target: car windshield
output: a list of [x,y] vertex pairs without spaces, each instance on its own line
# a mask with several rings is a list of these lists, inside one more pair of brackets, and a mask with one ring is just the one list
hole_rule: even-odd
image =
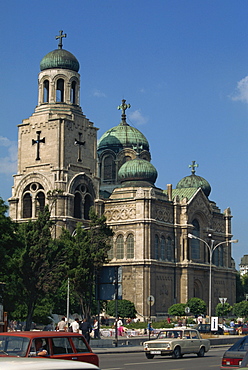
[[245,337],[236,342],[235,344],[228,349],[228,351],[247,351],[248,349],[248,338],[246,335]]
[[161,331],[158,335],[157,339],[172,338],[182,338],[182,331],[170,330],[166,331]]
[[8,336],[0,335],[0,356],[5,356],[3,355],[9,356],[13,356],[24,357],[26,354],[29,342],[29,339],[25,337],[13,336],[14,337]]

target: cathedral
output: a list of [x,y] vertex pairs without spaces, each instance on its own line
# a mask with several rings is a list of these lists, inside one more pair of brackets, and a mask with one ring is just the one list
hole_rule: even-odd
[[[105,214],[108,224],[114,232],[111,249],[109,253],[109,265],[122,267],[122,297],[134,303],[140,319],[164,317],[173,303],[186,303],[189,298],[196,297],[203,299],[208,306],[209,296],[210,254],[206,244],[210,242],[209,234],[216,244],[222,243],[213,253],[212,266],[212,312],[219,301],[219,297],[226,297],[229,304],[234,304],[236,300],[236,272],[231,253],[231,212],[229,207],[222,212],[210,198],[211,188],[209,182],[196,174],[197,165],[194,160],[190,166],[192,172],[181,179],[175,187],[170,184],[164,189],[156,188],[157,171],[151,162],[151,154],[148,140],[139,130],[126,123],[126,114],[130,106],[124,98],[119,106],[120,114],[120,122],[103,134],[97,143],[97,128],[84,114],[80,106],[80,85],[79,62],[73,54],[63,48],[62,40],[66,36],[61,30],[58,38],[58,48],[45,55],[40,63],[40,71],[38,79],[38,103],[33,114],[18,126],[18,168],[9,202],[11,218],[18,223],[36,219],[40,210],[48,203],[51,207],[51,216],[55,224],[53,232],[55,237],[59,235],[63,226],[73,233],[78,221],[87,227],[89,220],[89,210],[92,205],[99,214]],[[57,191],[56,202],[50,195]],[[187,234],[192,234],[194,238],[189,238]]]

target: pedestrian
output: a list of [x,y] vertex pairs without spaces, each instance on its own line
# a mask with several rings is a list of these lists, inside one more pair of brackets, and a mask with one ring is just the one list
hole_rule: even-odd
[[89,345],[90,341],[90,333],[92,332],[92,328],[90,324],[87,320],[86,318],[82,320],[84,321],[79,325],[79,329],[81,330],[83,335],[84,335],[85,338]]
[[61,321],[59,322],[58,323],[56,329],[56,330],[61,331],[66,331],[66,326],[65,317],[62,317]]
[[78,318],[74,318],[76,319],[71,323],[70,328],[71,328],[71,332],[78,333],[79,333],[79,320]]
[[96,339],[100,339],[99,330],[99,323],[97,319],[96,320],[95,318],[93,327],[94,333],[94,338]]

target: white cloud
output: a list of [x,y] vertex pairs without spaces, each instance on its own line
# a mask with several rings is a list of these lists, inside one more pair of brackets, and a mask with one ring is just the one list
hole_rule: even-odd
[[128,115],[129,120],[135,124],[140,125],[142,125],[148,122],[148,118],[142,115],[141,111],[139,110],[137,110],[133,112]]
[[106,94],[97,89],[96,88],[93,92],[93,96],[98,97],[102,98],[100,97],[106,97]]
[[17,142],[11,141],[8,138],[0,136],[0,173],[3,173],[8,175],[11,174],[11,175],[16,173],[17,171]]
[[248,103],[248,76],[246,76],[246,77],[240,80],[237,84],[237,86],[234,95],[230,98],[235,101],[242,101],[246,103]]

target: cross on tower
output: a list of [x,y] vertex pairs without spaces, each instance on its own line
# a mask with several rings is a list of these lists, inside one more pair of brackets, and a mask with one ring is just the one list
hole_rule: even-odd
[[74,144],[77,145],[78,145],[78,157],[77,161],[80,162],[82,162],[82,150],[81,152],[82,147],[85,143],[85,141],[82,141],[82,133],[79,133],[79,140],[75,139]]
[[118,110],[122,110],[122,121],[125,122],[126,120],[126,115],[125,113],[126,109],[130,108],[131,106],[130,104],[126,104],[126,100],[124,99],[122,99],[122,104],[117,107]]
[[36,160],[40,160],[39,152],[40,150],[40,143],[45,143],[45,138],[41,139],[40,138],[41,131],[36,131],[37,137],[36,141],[35,139],[32,139],[32,145],[37,144],[37,151]]
[[62,43],[62,38],[67,36],[65,33],[64,35],[62,30],[58,32],[61,34],[58,36],[56,36],[56,40],[59,39],[59,41],[58,48],[61,49],[62,49],[63,44]]
[[200,166],[194,162],[196,161],[192,161],[192,164],[188,166],[190,167],[188,168],[192,168],[192,169],[191,171],[193,176],[195,173],[195,168]]

